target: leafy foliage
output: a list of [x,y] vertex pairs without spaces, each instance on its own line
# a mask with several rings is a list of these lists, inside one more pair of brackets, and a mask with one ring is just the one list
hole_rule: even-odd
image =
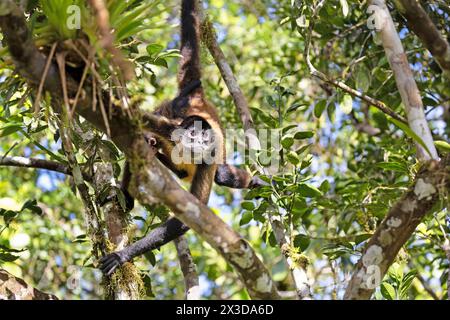
[[[243,192],[215,187],[210,205],[224,219],[248,239],[270,269],[280,291],[292,291],[294,287],[269,220],[272,215],[281,221],[290,240],[290,255],[307,257],[315,298],[341,298],[346,285],[346,276],[352,271],[366,242],[391,207],[411,184],[419,167],[416,162],[414,142],[422,142],[408,127],[346,93],[312,78],[303,57],[307,32],[315,1],[280,1],[206,0],[209,15],[217,29],[221,45],[250,103],[252,115],[258,128],[276,129],[281,134],[280,149],[264,150],[280,157],[281,174],[261,176],[270,186]],[[63,298],[102,298],[99,273],[92,258],[82,213],[83,207],[68,177],[47,171],[0,167],[0,265],[44,291],[49,291]],[[366,7],[355,0],[326,1],[315,22],[310,61],[319,70],[374,98],[378,99],[404,117],[403,107],[392,73],[376,34],[366,26]],[[109,0],[110,23],[114,30],[116,44],[135,69],[138,77],[126,84],[130,97],[144,109],[151,110],[161,101],[175,94],[178,53],[178,1]],[[56,117],[49,107],[49,97],[43,97],[39,114],[34,116],[35,92],[19,77],[13,73],[13,65],[6,48],[0,47],[0,156],[22,156],[48,159],[66,164]],[[405,246],[375,295],[376,299],[420,299],[429,297],[416,275],[429,281],[438,296],[444,296],[449,265],[441,246],[450,229],[446,220],[448,203],[443,201],[426,218]],[[116,91],[110,58],[98,44],[96,22],[86,2],[79,0],[28,0],[29,25],[41,50],[47,54],[56,40],[64,47],[68,42],[86,41],[95,48],[94,64],[104,85]],[[403,18],[394,7],[390,7],[423,97],[430,126],[442,154],[449,152],[450,119],[449,114],[450,86],[422,44],[408,29]],[[209,245],[190,232],[190,247],[201,278],[204,297],[244,299],[249,297],[231,268]],[[174,246],[168,245],[137,260],[149,298],[183,298],[184,291]],[[114,167],[115,176],[120,176],[123,157],[114,145],[84,122],[80,120],[80,137],[74,141],[78,161],[89,172],[97,159],[89,154],[107,154]],[[219,109],[222,121],[228,129],[241,126],[231,98],[212,59],[203,46],[204,84],[209,98]],[[160,224],[168,215],[164,207],[146,208],[138,207],[131,213],[131,220],[137,227],[129,233],[136,240]],[[445,35],[450,37],[449,6],[442,1],[430,1],[423,5]],[[81,8],[81,30],[72,30],[67,27],[67,7],[74,4]],[[67,58],[76,70],[81,57],[74,55]],[[100,199],[110,190],[96,190]],[[87,78],[96,78],[91,69]],[[362,127],[373,129],[368,133]]]

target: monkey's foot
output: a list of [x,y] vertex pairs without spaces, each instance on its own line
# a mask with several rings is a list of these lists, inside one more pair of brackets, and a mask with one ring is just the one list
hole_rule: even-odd
[[100,264],[100,269],[104,275],[109,276],[113,274],[117,267],[121,266],[125,261],[123,261],[118,253],[113,253],[107,255],[103,257],[99,260]]

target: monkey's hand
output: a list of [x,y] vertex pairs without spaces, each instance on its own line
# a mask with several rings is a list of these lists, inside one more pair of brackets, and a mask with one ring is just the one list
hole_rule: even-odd
[[128,261],[128,260],[121,251],[118,251],[107,255],[103,257],[99,260],[100,264],[100,269],[104,275],[109,276],[113,274],[117,267],[119,267]]

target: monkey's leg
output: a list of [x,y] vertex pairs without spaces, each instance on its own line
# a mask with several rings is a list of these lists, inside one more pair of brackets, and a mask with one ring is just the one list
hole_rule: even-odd
[[215,180],[216,184],[227,187],[240,189],[249,188],[254,188],[262,186],[268,186],[269,184],[265,182],[256,176],[252,177],[247,171],[228,164],[224,164],[218,166],[215,176]]

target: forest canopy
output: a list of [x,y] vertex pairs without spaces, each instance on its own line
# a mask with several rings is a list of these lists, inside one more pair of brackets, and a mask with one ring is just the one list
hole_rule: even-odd
[[[202,83],[190,82],[189,103],[197,101],[191,92],[202,92],[215,108],[225,136],[226,166],[253,177],[244,189],[215,184],[206,205],[159,155],[162,149],[159,136],[147,138],[156,131],[152,124],[167,120],[154,110],[165,101],[184,101],[178,86],[186,51],[180,48],[184,39],[180,29],[180,0],[1,0],[0,5],[0,299],[360,299],[393,300],[450,298],[450,222],[449,218],[450,154],[450,5],[448,1],[385,0],[253,0],[182,0],[196,6]],[[101,258],[156,233],[173,216],[191,229],[182,237],[123,263],[109,275],[101,274]],[[130,167],[130,186],[125,189],[120,186]],[[136,203],[129,212],[129,192]]]

